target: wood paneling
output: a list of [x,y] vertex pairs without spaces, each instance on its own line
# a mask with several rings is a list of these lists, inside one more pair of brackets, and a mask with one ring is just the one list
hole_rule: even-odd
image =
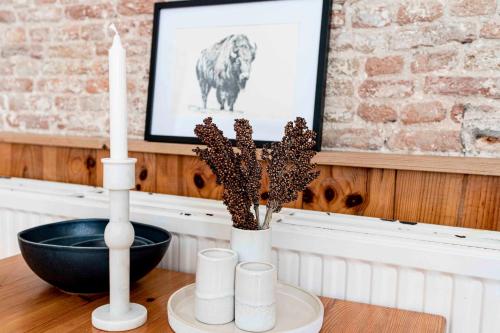
[[37,179],[43,179],[43,147],[35,145],[13,144],[11,148],[11,159],[10,157],[11,165],[11,176],[17,177]]
[[11,164],[12,150],[11,152],[12,145],[8,143],[0,143],[0,176],[9,176],[12,174],[11,171]]
[[[457,157],[447,156],[406,155],[369,152],[322,151],[315,156],[314,162],[321,165],[329,165],[355,167],[387,169],[424,171],[450,173],[483,175],[500,176],[500,158]],[[45,135],[21,133],[0,132],[0,143],[7,143],[30,144],[57,147],[66,147],[96,149],[107,149],[109,142],[108,138],[98,137],[86,137],[64,136]],[[196,154],[192,151],[197,145],[148,142],[141,140],[128,140],[129,151],[135,152],[191,156]]]
[[396,188],[395,215],[398,219],[411,222],[425,221],[431,223],[446,225],[457,225],[460,204],[462,197],[462,187],[465,175],[424,172],[412,171],[398,171],[397,175]]
[[491,177],[472,175],[466,175],[464,180],[462,202],[461,200],[460,213],[458,222],[458,226],[485,229],[500,230],[500,177]]
[[96,150],[75,148],[57,148],[56,172],[57,181],[62,182],[89,185],[96,185],[97,181],[97,154]]
[[130,157],[136,158],[137,160],[135,169],[136,177],[136,190],[140,191],[151,192],[156,192],[156,155],[149,153],[130,153]]
[[[296,201],[287,205],[289,207],[368,216],[412,222],[420,222],[495,230],[500,230],[500,177],[450,173],[324,165],[319,165],[320,177],[301,193]],[[61,147],[53,145],[31,145],[0,142],[0,176],[12,176],[102,186],[102,167],[101,158],[109,156],[109,151],[105,149],[73,148]],[[216,184],[216,180],[207,165],[193,156],[144,152],[135,152],[130,155],[137,158],[136,173],[136,189],[143,191],[215,199],[221,199],[223,191],[222,186]],[[268,189],[268,178],[264,175],[262,183],[261,194],[262,203],[265,203]]]

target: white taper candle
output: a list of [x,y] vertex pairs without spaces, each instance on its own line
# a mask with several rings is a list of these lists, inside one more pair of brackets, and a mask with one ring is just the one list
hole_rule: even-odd
[[120,37],[114,25],[111,25],[111,29],[115,32],[112,45],[109,51],[109,88],[110,110],[110,146],[112,159],[124,159],[128,157],[127,132],[128,119],[127,100],[126,62],[126,52],[122,45]]

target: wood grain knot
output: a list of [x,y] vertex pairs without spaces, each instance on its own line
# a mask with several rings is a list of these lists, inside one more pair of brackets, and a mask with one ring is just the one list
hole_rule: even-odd
[[87,157],[86,161],[86,165],[87,169],[91,169],[95,167],[96,165],[96,161],[93,157],[89,156],[90,157]]
[[364,201],[363,197],[359,194],[351,194],[347,196],[345,200],[345,206],[348,208],[352,208],[361,205]]
[[329,187],[327,188],[326,188],[324,192],[324,196],[327,202],[330,202],[334,199],[336,194],[334,189],[333,189]]
[[262,193],[261,194],[261,199],[265,201],[267,201],[269,198],[269,192],[267,191]]
[[205,182],[201,175],[197,174],[195,174],[194,177],[194,182],[195,186],[199,189],[201,189],[205,186]]
[[140,185],[142,184],[136,184],[135,188],[137,191],[141,191],[142,186]]
[[146,299],[147,300],[145,301],[150,303],[155,301],[155,298],[154,297],[150,297]]
[[146,169],[142,169],[139,175],[139,179],[142,181],[145,181],[147,179],[148,175],[148,170]]
[[313,191],[310,188],[306,188],[303,192],[303,196],[302,198],[304,203],[308,204],[312,203],[314,199],[314,195]]

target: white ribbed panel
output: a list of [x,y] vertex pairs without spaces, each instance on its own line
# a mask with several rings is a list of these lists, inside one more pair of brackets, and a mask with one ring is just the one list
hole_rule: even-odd
[[[275,218],[282,221],[273,223],[273,260],[278,268],[278,276],[281,281],[300,286],[319,295],[442,315],[447,318],[448,333],[500,333],[500,240],[499,233],[421,224],[414,226],[385,222],[376,219],[293,210],[285,210]],[[194,273],[198,251],[209,247],[229,247],[230,220],[224,207],[215,201],[133,192],[131,196],[131,220],[164,227],[173,234],[170,246],[160,266],[168,269]],[[106,193],[99,189],[83,186],[14,179],[0,179],[0,258],[18,253],[17,232],[36,225],[73,218],[106,217],[108,208]]]

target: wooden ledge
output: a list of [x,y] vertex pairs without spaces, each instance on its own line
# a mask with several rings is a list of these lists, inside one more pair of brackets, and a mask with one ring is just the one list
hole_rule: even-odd
[[[408,170],[465,174],[500,176],[500,158],[459,157],[416,155],[409,155],[361,152],[345,152],[323,151],[316,155],[314,162],[321,165],[329,165],[372,168]],[[105,138],[68,136],[55,136],[31,134],[0,132],[0,143],[30,144],[34,145],[96,149],[109,149],[109,140]],[[129,151],[139,152],[190,156],[194,156],[193,149],[197,145],[166,143],[147,142],[142,140],[129,140]]]

